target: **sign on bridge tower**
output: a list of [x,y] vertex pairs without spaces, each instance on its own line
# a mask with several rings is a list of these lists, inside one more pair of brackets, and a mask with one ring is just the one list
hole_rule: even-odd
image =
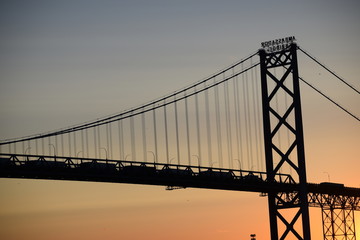
[[[266,164],[267,180],[271,182],[275,182],[275,175],[281,172],[285,167],[290,170],[295,180],[298,184],[299,188],[291,192],[269,192],[268,197],[271,237],[272,240],[290,238],[310,240],[310,232],[309,213],[307,195],[307,187],[302,120],[297,57],[297,45],[293,43],[294,37],[276,40],[262,43],[263,49],[259,50],[260,60],[263,113],[263,124]],[[287,103],[280,108],[279,105],[278,96],[285,96]],[[288,136],[288,144],[281,144],[280,140],[280,136]]]

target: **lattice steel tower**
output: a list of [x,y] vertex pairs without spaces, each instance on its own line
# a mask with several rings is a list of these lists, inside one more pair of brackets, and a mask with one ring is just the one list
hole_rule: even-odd
[[[290,238],[310,240],[309,206],[307,198],[307,185],[305,163],[304,145],[302,119],[297,58],[297,46],[294,42],[290,46],[281,51],[268,53],[263,49],[259,50],[261,70],[262,104],[263,104],[263,124],[266,164],[267,178],[269,182],[275,182],[275,175],[281,172],[284,167],[289,168],[295,181],[297,182],[299,187],[294,192],[269,192],[268,199],[270,222],[271,240]],[[287,100],[280,111],[278,99],[280,95],[285,97]],[[284,135],[288,136],[289,144],[282,144],[278,139]]]

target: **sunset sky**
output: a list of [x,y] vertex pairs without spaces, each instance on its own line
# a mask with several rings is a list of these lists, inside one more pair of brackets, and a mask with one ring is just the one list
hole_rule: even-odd
[[[95,119],[144,103],[198,81],[258,50],[262,41],[295,35],[298,44],[332,69],[356,88],[360,90],[360,13],[360,4],[358,0],[335,1],[211,1],[155,1],[38,0],[26,1],[0,1],[0,139],[19,137],[49,131]],[[179,239],[237,240],[250,239],[249,234],[256,233],[259,239],[269,239],[269,229],[267,199],[255,193],[194,189],[165,191],[165,187],[121,184],[12,179],[0,179],[0,239],[12,240],[25,239],[31,240],[120,239],[136,240],[141,239]],[[333,181],[360,188],[360,123],[342,111],[302,83],[301,90],[308,182]],[[299,52],[299,73],[306,79],[358,117],[360,117],[360,96],[329,75]],[[321,239],[322,233],[320,209],[311,208],[312,239]],[[357,233],[360,239],[360,213],[356,213]]]

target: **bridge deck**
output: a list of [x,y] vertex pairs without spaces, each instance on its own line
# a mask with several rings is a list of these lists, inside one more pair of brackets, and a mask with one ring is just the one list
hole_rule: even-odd
[[[168,186],[170,190],[174,187],[188,188],[186,187],[255,192],[265,193],[274,192],[284,192],[289,193],[298,191],[298,185],[289,174],[276,174],[276,182],[267,182],[265,172],[215,168],[197,166],[175,165],[160,163],[149,163],[117,160],[72,158],[53,156],[22,155],[0,154],[0,177],[5,178],[20,178],[43,179],[85,181],[125,183]],[[329,203],[327,201],[339,201],[339,205],[349,202],[354,210],[360,210],[360,188],[352,188],[346,187],[341,184],[324,183],[320,184],[308,183],[309,201],[311,206],[321,207]]]

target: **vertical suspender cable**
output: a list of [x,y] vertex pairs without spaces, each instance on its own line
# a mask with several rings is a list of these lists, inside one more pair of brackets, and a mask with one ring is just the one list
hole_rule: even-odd
[[248,129],[249,130],[248,133],[249,149],[250,157],[249,161],[250,165],[249,166],[250,170],[253,170],[253,159],[254,161],[253,152],[253,147],[252,130],[253,130],[252,126],[251,111],[249,89],[250,89],[249,85],[248,81],[249,82],[248,74],[246,72],[246,88],[247,108]]
[[209,166],[212,166],[212,150],[211,133],[210,117],[209,102],[209,94],[208,90],[209,89],[205,90],[205,100],[206,116],[206,120],[207,138],[207,143],[208,152]]
[[165,138],[166,154],[166,161],[168,165],[169,163],[169,154],[168,137],[168,132],[167,119],[166,104],[165,99],[164,101],[164,107],[163,105],[164,113],[164,122]]
[[131,112],[130,122],[130,126],[131,142],[131,146],[132,160],[135,160],[136,158],[135,140],[135,136],[134,119],[133,112]]
[[[248,133],[247,112],[246,111],[246,97],[245,80],[245,76],[246,72],[245,71],[242,75],[242,93],[243,111],[244,121],[245,135],[244,139],[246,143],[246,156],[248,164],[249,166],[249,158],[250,160],[249,151]],[[243,71],[244,69],[243,62],[241,65],[241,70]],[[249,170],[249,167],[248,168]]]
[[[38,139],[35,139],[35,146],[36,152],[35,150],[37,156],[38,154]],[[63,136],[62,134],[61,136]],[[64,155],[64,154],[63,153],[63,155]]]
[[[56,141],[56,137],[54,134],[53,138],[54,152],[54,156],[57,155],[57,150]],[[51,137],[48,138],[51,140]]]
[[109,133],[109,145],[108,150],[109,158],[112,159],[113,159],[112,154],[113,156],[112,151],[112,122],[110,122],[108,123]]
[[[5,148],[4,152],[7,153],[11,153],[11,144],[7,145],[4,145],[4,150]],[[3,146],[2,144],[1,146]],[[36,154],[37,156],[37,153]]]
[[[220,114],[219,97],[219,93],[218,86],[216,86],[214,87],[215,93],[215,104],[216,122],[217,135],[218,151],[218,158],[219,166],[221,169],[222,165],[222,142],[221,129]],[[215,79],[214,77],[214,82],[216,82]]]
[[[44,138],[41,138],[42,151],[42,155],[45,155],[45,149],[44,142]],[[16,148],[16,142],[14,145],[14,151]]]
[[74,146],[74,155],[75,157],[77,153],[76,150],[77,149],[76,142],[76,131],[74,131],[73,134],[74,144],[73,142]]
[[176,147],[177,153],[178,165],[180,165],[180,154],[179,139],[179,135],[178,118],[178,114],[177,105],[176,94],[174,97],[175,103],[174,101],[175,107],[175,116],[176,132]]
[[[251,70],[251,79],[252,97],[252,107],[254,114],[254,129],[255,147],[256,165],[258,169],[260,166],[259,153],[258,148],[259,150],[258,132],[257,119],[258,118],[257,113],[256,97],[255,83],[256,79],[254,79],[254,73],[255,69],[253,67]],[[251,66],[253,66],[253,62],[252,58],[250,58],[250,62]]]
[[[86,147],[86,158],[89,158],[89,149],[88,134],[88,128],[85,129],[85,133]],[[84,150],[85,152],[85,149]]]
[[[195,94],[195,100],[196,116],[196,123],[197,135],[198,151],[198,155],[199,157],[198,162],[199,160],[198,165],[201,166],[201,158],[202,160],[201,153],[201,142],[200,137],[201,139],[200,132],[200,128],[199,111],[198,94],[199,93]],[[196,91],[196,86],[194,89],[195,93]]]
[[185,96],[185,107],[186,123],[186,129],[187,139],[187,143],[188,157],[189,165],[191,165],[191,158],[190,143],[189,126],[189,122],[188,105],[188,98],[189,97]]
[[110,143],[109,134],[109,123],[107,123],[106,125],[105,123],[106,133],[106,159],[111,156],[107,156],[107,155],[110,151],[110,146],[109,141]]
[[97,151],[97,134],[96,127],[92,128],[94,129],[94,148],[95,158],[98,158]]
[[123,150],[122,141],[122,120],[119,120],[117,121],[118,125],[118,133],[119,149],[119,159],[124,160]]
[[112,124],[110,121],[109,126],[109,144],[110,142],[109,151],[109,155],[110,159],[113,159],[113,151],[112,136]]
[[125,154],[124,137],[123,120],[120,120],[119,123],[119,136],[120,152],[120,158],[123,160],[125,160]]
[[[234,104],[235,114],[236,138],[237,148],[236,146],[237,152],[237,156],[239,161],[239,165],[242,163],[240,163],[242,160],[242,155],[241,136],[241,130],[240,132],[241,126],[240,115],[240,111],[239,106],[240,108],[239,97],[238,80],[238,76],[236,76],[233,80],[234,88],[233,86],[234,94]],[[238,167],[241,168],[241,166]]]
[[[230,118],[229,93],[229,89],[228,85],[229,83],[227,80],[224,84],[224,89],[225,107],[225,113],[226,127],[227,141],[228,155],[229,167],[232,168],[233,166],[232,160],[233,160],[232,146],[232,142],[231,125]],[[233,68],[232,71],[234,70]],[[225,76],[224,77],[225,79]]]
[[158,160],[158,151],[157,136],[156,120],[156,112],[155,105],[154,103],[153,110],[153,116],[154,132],[154,136],[155,152],[155,158],[154,160],[156,164]]
[[48,145],[47,143],[48,149],[49,150],[47,155],[51,155],[51,138],[49,137],[45,138],[48,140]]
[[100,149],[101,147],[101,138],[100,134],[101,134],[100,130],[100,126],[95,127],[97,128],[97,132],[98,144],[98,156],[100,159],[101,155]]
[[146,136],[146,132],[145,117],[144,106],[142,109],[143,113],[141,114],[142,122],[142,129],[143,145],[143,157],[145,162],[147,162],[147,149]]
[[[61,136],[61,140],[60,138],[61,142],[61,146],[62,156],[64,156],[65,155],[64,150],[64,139],[63,138],[64,134],[59,135]],[[37,140],[35,140],[36,142],[36,155],[37,153]]]
[[[244,111],[246,137],[245,142],[246,140],[247,150],[247,155],[248,169],[252,168],[251,167],[252,156],[251,149],[251,135],[249,132],[249,114],[248,107],[249,109],[248,96],[248,90],[247,77],[247,73],[246,71],[243,75],[243,93]],[[243,69],[243,65],[242,63],[242,67]]]
[[264,167],[265,159],[262,159],[262,156],[264,156],[263,151],[263,145],[261,133],[261,121],[260,119],[262,115],[261,114],[260,110],[261,108],[260,103],[259,92],[261,92],[261,90],[259,86],[259,81],[257,71],[255,68],[255,84],[256,92],[255,90],[256,98],[256,109],[257,115],[256,119],[257,123],[257,130],[259,142],[259,147],[258,145],[259,151],[260,164],[258,167],[260,171],[266,170],[265,169]]
[[57,135],[54,136],[55,148],[58,149],[58,142],[57,137],[58,139]]
[[72,156],[71,145],[71,132],[69,132],[68,135],[68,143],[69,147],[68,152],[69,152],[69,156]]
[[30,142],[31,141],[26,142],[28,143],[29,153],[31,148]]

